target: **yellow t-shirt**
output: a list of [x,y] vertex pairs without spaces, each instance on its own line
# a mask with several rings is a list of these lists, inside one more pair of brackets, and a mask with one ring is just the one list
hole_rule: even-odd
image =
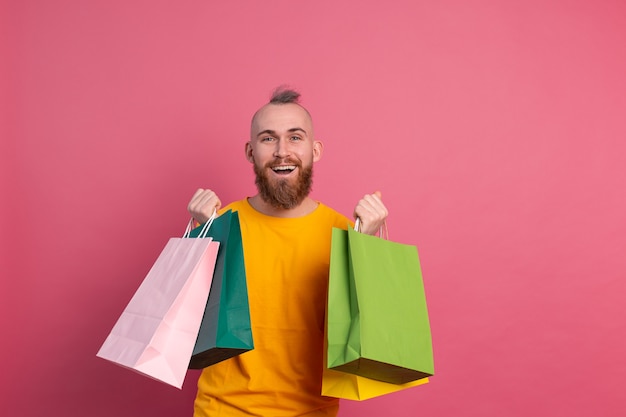
[[338,400],[320,395],[323,365],[324,319],[328,279],[332,227],[346,229],[350,223],[346,217],[320,203],[312,213],[299,218],[278,218],[259,213],[244,199],[223,208],[239,212],[248,288],[254,349],[250,351],[204,369],[198,381],[198,391],[194,407],[196,417],[257,416],[269,417],[298,416],[335,416],[338,410]]

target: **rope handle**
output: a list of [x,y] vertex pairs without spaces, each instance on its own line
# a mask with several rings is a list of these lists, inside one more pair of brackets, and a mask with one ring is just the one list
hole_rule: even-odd
[[[215,209],[212,215],[203,226],[198,237],[199,238],[205,238],[214,220],[217,216],[217,212]],[[191,231],[193,228],[193,224],[194,220],[193,217],[192,217],[187,225],[183,238],[189,238]]]
[[[386,240],[389,240],[389,235],[387,225],[385,220],[382,225],[380,227],[378,233],[379,237],[380,237]],[[354,229],[355,231],[360,232],[361,232],[360,227],[361,229],[361,218],[357,217],[355,222]]]

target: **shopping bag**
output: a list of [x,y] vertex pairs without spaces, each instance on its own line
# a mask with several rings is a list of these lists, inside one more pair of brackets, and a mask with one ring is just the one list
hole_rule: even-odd
[[363,234],[351,229],[346,231],[334,228],[332,234],[329,282],[327,324],[327,368],[393,384],[404,384],[431,376],[434,372],[433,357],[430,328],[420,265],[417,250],[414,246],[400,244],[376,237]]
[[[200,369],[248,351],[254,348],[251,326],[247,287],[240,225],[238,213],[229,210],[215,219],[208,232],[208,236],[220,242],[220,246],[218,254],[210,293],[197,339],[189,365],[189,369]],[[190,233],[192,237],[199,233],[200,227]]]
[[327,396],[344,399],[361,401],[413,387],[425,384],[429,382],[429,378],[424,378],[403,384],[393,384],[331,369],[324,369],[322,381],[322,395]]
[[198,239],[187,238],[190,226],[184,237],[170,239],[118,320],[98,352],[97,356],[133,370],[181,389],[186,374],[208,296],[219,247],[219,243],[210,238]]

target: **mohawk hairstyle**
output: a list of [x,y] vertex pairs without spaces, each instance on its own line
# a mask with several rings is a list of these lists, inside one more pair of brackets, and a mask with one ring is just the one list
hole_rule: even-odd
[[269,103],[272,104],[283,104],[292,103],[299,104],[299,100],[301,95],[300,93],[283,85],[275,89],[271,96]]

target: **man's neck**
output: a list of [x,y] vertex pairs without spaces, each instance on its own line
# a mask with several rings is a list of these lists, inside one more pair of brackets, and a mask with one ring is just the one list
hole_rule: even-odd
[[247,200],[254,209],[263,214],[274,217],[289,218],[301,217],[311,213],[318,207],[318,203],[309,197],[307,197],[297,206],[291,209],[277,208],[263,200],[259,194],[255,195]]

